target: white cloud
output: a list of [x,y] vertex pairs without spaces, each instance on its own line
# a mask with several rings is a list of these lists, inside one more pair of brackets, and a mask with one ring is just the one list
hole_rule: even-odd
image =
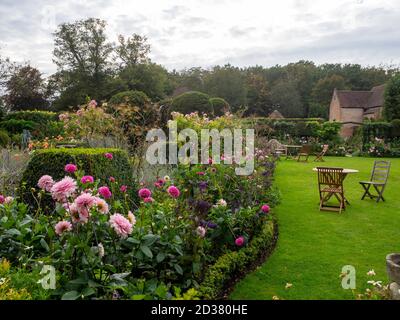
[[309,59],[318,62],[350,62],[366,64],[400,63],[399,23],[400,17],[400,3],[395,0],[338,0],[334,1],[292,0],[269,1],[257,0],[204,1],[186,0],[155,0],[143,1],[121,0],[91,0],[87,1],[75,0],[56,1],[44,0],[34,1],[24,0],[17,1],[0,0],[0,44],[3,54],[19,61],[28,60],[47,74],[54,72],[56,68],[52,61],[53,39],[52,34],[57,24],[92,17],[97,17],[107,20],[110,39],[115,40],[118,33],[126,34],[139,33],[147,36],[152,46],[151,59],[170,68],[179,69],[194,66],[208,66],[230,62],[240,66],[259,64],[264,65],[282,64],[303,59]]

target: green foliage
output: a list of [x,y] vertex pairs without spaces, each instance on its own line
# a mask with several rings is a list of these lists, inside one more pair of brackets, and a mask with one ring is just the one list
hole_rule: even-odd
[[400,119],[395,119],[391,121],[391,128],[392,126],[391,135],[393,137],[400,137]]
[[200,286],[200,291],[204,298],[209,300],[221,298],[227,284],[239,275],[246,273],[251,266],[268,250],[272,249],[274,242],[275,227],[273,222],[271,221],[263,226],[260,233],[255,236],[246,248],[240,250],[227,253],[218,258],[216,262],[208,268],[203,281]]
[[318,135],[323,143],[333,144],[337,143],[340,139],[338,135],[341,127],[341,124],[337,122],[324,122],[318,131]]
[[[31,205],[36,203],[30,192],[30,188],[37,188],[37,183],[40,177],[44,175],[50,175],[57,181],[65,176],[64,168],[66,164],[73,163],[86,172],[86,174],[91,175],[96,179],[100,179],[101,183],[108,184],[110,176],[114,177],[119,183],[129,186],[134,200],[136,198],[135,185],[133,178],[131,165],[128,156],[126,152],[118,149],[91,148],[91,149],[80,148],[72,149],[62,148],[58,149],[35,150],[22,177],[21,197]],[[113,153],[113,159],[111,160],[104,157],[105,153]]]
[[1,121],[0,124],[0,128],[1,128],[7,131],[12,134],[21,133],[25,130],[33,130],[35,127],[35,123],[32,121],[19,120],[13,119],[9,119],[11,120]]
[[3,130],[0,130],[0,145],[1,147],[5,147],[9,144],[11,140],[7,132]]
[[21,120],[30,121],[44,125],[47,125],[49,122],[58,120],[58,116],[57,113],[48,111],[34,110],[29,110],[25,111],[21,111],[13,112],[9,113],[4,116],[4,120],[12,120],[10,119]]
[[214,114],[216,116],[221,116],[230,111],[230,107],[228,103],[228,102],[221,98],[211,98],[209,101],[211,104],[213,108]]
[[186,92],[174,98],[171,105],[171,111],[178,112],[183,114],[187,114],[198,111],[196,112],[212,115],[213,113],[213,107],[210,101],[210,97],[206,94],[199,92],[194,91],[190,92]]
[[386,120],[390,121],[394,119],[400,119],[400,74],[391,78],[387,84],[385,88],[385,95],[384,110],[383,110]]
[[108,101],[110,105],[122,104],[122,103],[134,106],[143,107],[145,104],[150,103],[150,99],[148,97],[144,92],[131,90],[132,91],[127,91],[121,92],[111,97],[112,98]]

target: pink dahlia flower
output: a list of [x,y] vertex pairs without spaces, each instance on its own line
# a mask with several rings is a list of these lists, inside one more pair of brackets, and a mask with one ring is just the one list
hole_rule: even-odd
[[108,159],[112,160],[113,158],[113,154],[111,153],[105,153],[104,156]]
[[4,201],[5,204],[9,204],[13,202],[14,198],[10,196],[7,196]]
[[136,224],[136,218],[134,214],[130,211],[128,213],[128,219],[133,226]]
[[5,197],[2,195],[0,195],[0,204],[3,204],[5,201]]
[[60,181],[54,184],[51,189],[50,191],[54,200],[61,202],[65,202],[69,196],[70,197],[73,193],[75,193],[77,186],[76,182],[73,178],[69,177],[65,177]]
[[99,104],[95,101],[97,100],[91,100],[88,105],[89,107],[94,108]]
[[150,190],[146,188],[141,188],[143,189],[140,189],[138,193],[139,197],[143,198],[143,199],[151,197],[151,193],[152,194]]
[[79,211],[81,211],[81,209],[89,209],[95,205],[96,203],[96,198],[89,193],[83,193],[77,197],[74,202],[75,203],[78,210]]
[[268,212],[269,214],[270,209],[269,205],[265,204],[261,207],[261,210],[262,212],[267,214]]
[[110,190],[107,186],[103,186],[98,189],[99,194],[103,197],[103,198],[108,199],[112,197],[112,194]]
[[67,164],[64,169],[67,173],[73,173],[77,171],[77,166],[74,164]]
[[205,175],[205,172],[196,172],[196,174],[201,176]]
[[117,180],[113,177],[111,176],[110,175],[109,180],[112,184],[113,183]]
[[240,247],[244,245],[245,241],[244,237],[243,236],[239,236],[241,237],[236,238],[235,242],[236,246],[239,246]]
[[39,179],[38,183],[38,187],[45,191],[50,192],[51,189],[54,184],[54,181],[52,177],[48,175],[44,175]]
[[170,186],[167,190],[167,191],[171,197],[176,198],[178,198],[180,194],[180,192],[178,188],[174,186]]
[[88,183],[92,183],[94,182],[94,178],[92,176],[86,175],[88,176],[83,176],[81,179],[81,183],[84,184]]
[[154,202],[154,199],[151,197],[146,197],[148,198],[144,198],[143,202],[144,200],[144,203],[150,203]]
[[124,193],[127,191],[128,187],[126,185],[122,185],[120,188],[120,191]]
[[66,221],[59,221],[55,226],[55,233],[60,236],[65,232],[68,232],[72,230],[72,224],[70,222]]
[[100,213],[105,214],[107,214],[109,211],[109,207],[106,201],[100,198],[96,197],[95,200],[95,202]]
[[118,213],[116,213],[110,217],[109,222],[111,226],[114,230],[121,238],[125,238],[129,236],[128,235],[132,233],[133,226],[132,225],[129,220],[125,218],[125,217]]

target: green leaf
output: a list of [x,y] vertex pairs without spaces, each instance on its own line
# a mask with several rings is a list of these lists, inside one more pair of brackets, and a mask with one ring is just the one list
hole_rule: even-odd
[[46,241],[42,238],[40,241],[41,246],[48,252],[50,251],[50,249]]
[[161,252],[157,254],[156,259],[158,263],[162,262],[165,258],[165,254]]
[[143,294],[138,294],[136,295],[131,296],[131,299],[134,300],[142,300],[147,296]]
[[89,287],[85,289],[84,289],[82,293],[83,296],[85,297],[95,294],[96,292],[93,288]]
[[178,264],[174,264],[174,267],[178,274],[183,275],[183,269]]
[[81,295],[76,291],[68,291],[70,292],[66,292],[61,298],[61,300],[74,300],[78,299]]
[[148,234],[143,237],[144,243],[147,246],[151,246],[158,238],[158,236],[152,234]]
[[127,242],[135,244],[140,244],[140,241],[137,239],[130,237],[127,239],[126,240]]
[[141,250],[147,257],[152,258],[153,256],[152,252],[151,251],[148,246],[145,245],[141,245],[140,248]]
[[12,229],[10,229],[6,231],[6,235],[7,234],[11,236],[20,236],[21,234],[22,233],[18,230],[14,228]]

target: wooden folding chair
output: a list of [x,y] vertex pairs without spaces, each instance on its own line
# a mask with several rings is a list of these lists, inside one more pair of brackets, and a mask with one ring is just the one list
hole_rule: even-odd
[[[345,202],[346,200],[344,194],[343,181],[345,177],[343,173],[343,168],[335,168],[321,167],[317,167],[318,177],[318,182],[320,201],[320,210],[331,211],[339,211],[340,214],[345,207]],[[332,197],[333,195],[339,202],[339,206],[328,205],[327,203]]]
[[[299,151],[298,155],[297,156],[297,162],[307,162],[310,154],[311,152],[311,146],[309,145],[303,145]],[[306,158],[303,161],[302,159],[301,161],[302,157]]]
[[323,158],[327,151],[328,151],[329,147],[330,146],[326,144],[322,146],[324,147],[323,148],[321,152],[317,154],[315,154],[316,158],[315,157],[314,162],[318,162],[319,161],[324,162],[325,160]]
[[[391,165],[390,161],[376,160],[374,163],[370,181],[361,181],[359,182],[365,191],[361,199],[362,201],[367,195],[371,199],[376,198],[376,202],[379,202],[380,200],[385,201],[383,195],[387,182]],[[370,189],[372,185],[378,195],[371,194]]]

